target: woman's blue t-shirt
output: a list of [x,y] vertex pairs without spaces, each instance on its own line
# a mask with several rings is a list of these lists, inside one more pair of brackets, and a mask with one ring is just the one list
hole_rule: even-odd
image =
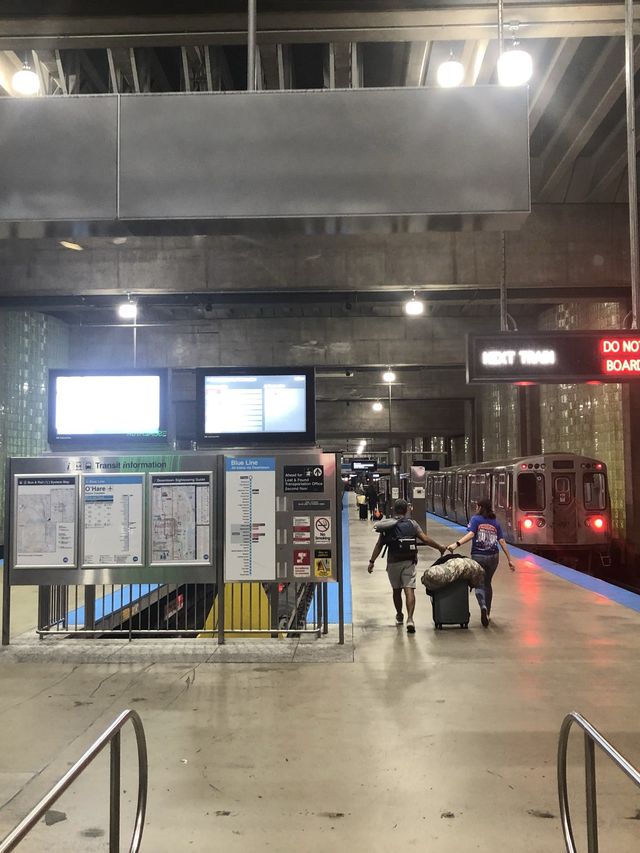
[[471,553],[481,555],[490,555],[498,553],[499,549],[498,541],[505,537],[499,523],[496,519],[490,519],[480,515],[474,515],[469,522],[467,529],[474,534]]

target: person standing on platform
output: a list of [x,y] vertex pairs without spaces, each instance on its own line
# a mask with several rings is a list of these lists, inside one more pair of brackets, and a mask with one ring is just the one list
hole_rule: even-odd
[[369,509],[370,516],[373,521],[374,518],[374,513],[378,506],[379,497],[378,492],[373,482],[369,482],[365,491],[365,493]]
[[471,519],[468,525],[468,532],[455,542],[448,546],[448,550],[453,551],[469,540],[473,540],[471,552],[471,557],[483,567],[485,576],[484,587],[479,587],[475,590],[481,613],[481,622],[484,627],[488,627],[491,610],[493,593],[492,586],[492,579],[498,567],[500,546],[507,558],[510,570],[515,572],[515,566],[510,556],[501,526],[497,520],[489,499],[483,498],[476,503],[477,512]]
[[[408,633],[415,633],[414,619],[417,555],[407,559],[406,554],[395,552],[393,547],[389,546],[387,552],[387,572],[392,590],[393,600],[396,611],[396,625],[402,625],[404,621],[402,594],[404,590],[407,613],[407,620],[406,624]],[[443,554],[446,549],[422,531],[418,523],[407,516],[410,507],[405,499],[399,499],[394,502],[393,509],[398,528],[399,535],[403,538],[412,537],[427,545]],[[376,559],[384,546],[382,532],[373,550],[368,566],[368,572],[372,573]]]

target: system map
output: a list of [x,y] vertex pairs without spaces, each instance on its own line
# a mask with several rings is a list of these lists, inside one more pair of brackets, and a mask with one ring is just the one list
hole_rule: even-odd
[[152,515],[151,536],[152,562],[204,562],[209,560],[210,550],[210,475],[180,476],[168,476],[152,477]]

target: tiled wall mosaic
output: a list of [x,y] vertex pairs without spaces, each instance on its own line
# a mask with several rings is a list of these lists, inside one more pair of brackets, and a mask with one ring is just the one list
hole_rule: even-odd
[[[624,494],[622,400],[621,386],[616,384],[598,386],[580,385],[552,385],[540,386],[542,449],[547,452],[568,451],[593,456],[605,462],[608,468],[614,530],[619,535],[624,535]],[[621,306],[617,303],[605,303],[587,304],[578,303],[557,306],[541,315],[540,329],[595,329],[620,328],[623,319]]]
[[[68,327],[64,323],[37,313],[17,312],[0,312],[0,437],[0,474],[3,485],[7,456],[39,455],[47,450],[47,391],[48,369],[67,366],[69,345]],[[4,520],[4,488],[0,488],[0,517]]]
[[482,461],[495,461],[519,456],[518,441],[518,416],[517,389],[510,385],[489,385],[484,388],[480,407],[482,428]]

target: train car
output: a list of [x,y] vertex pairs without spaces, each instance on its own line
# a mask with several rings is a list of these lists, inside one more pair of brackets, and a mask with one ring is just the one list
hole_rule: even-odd
[[427,472],[426,493],[427,511],[465,526],[474,512],[476,500],[488,496],[508,542],[544,555],[579,564],[580,568],[591,570],[593,557],[597,556],[603,565],[608,565],[611,539],[611,517],[606,465],[600,460],[568,453],[549,453],[503,461],[480,463]]

